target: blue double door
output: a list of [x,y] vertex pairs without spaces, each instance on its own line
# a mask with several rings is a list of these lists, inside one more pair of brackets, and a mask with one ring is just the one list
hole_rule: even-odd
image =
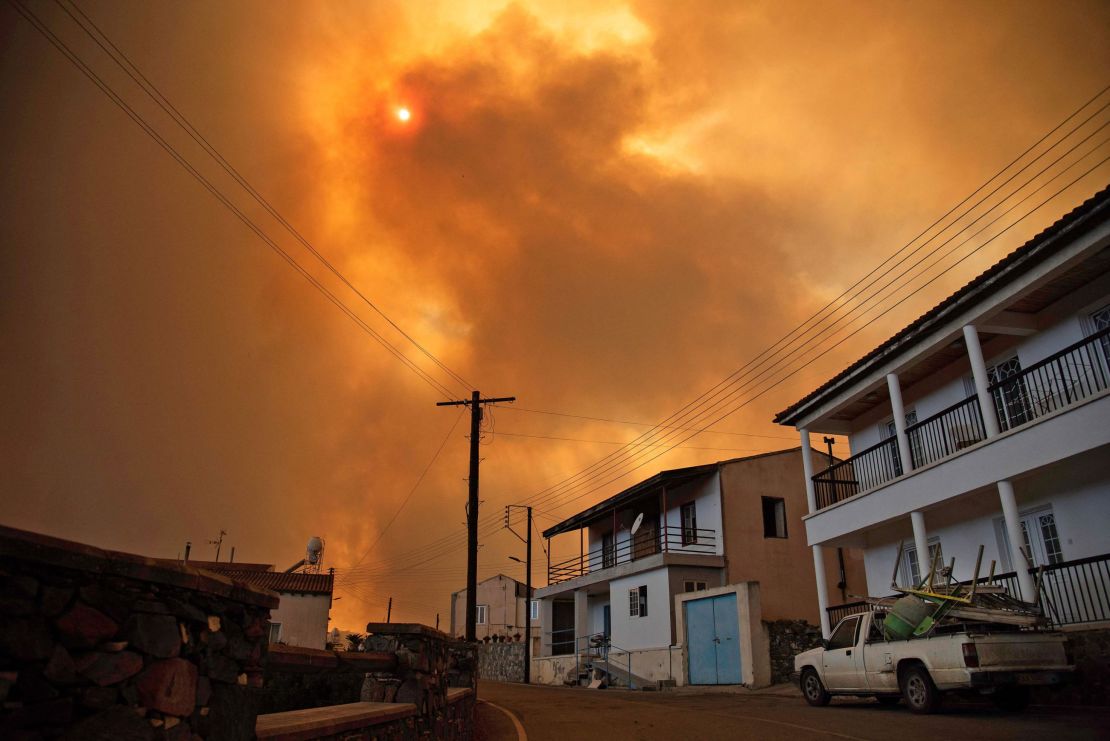
[[741,658],[739,642],[739,626],[736,593],[683,602],[688,653],[688,682],[696,685],[741,684]]

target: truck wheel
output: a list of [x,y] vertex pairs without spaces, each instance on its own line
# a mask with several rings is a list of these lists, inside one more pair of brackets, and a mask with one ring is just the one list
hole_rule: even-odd
[[808,666],[802,673],[800,683],[803,694],[808,704],[819,707],[825,706],[829,704],[831,696],[826,690],[815,670]]
[[1018,686],[1012,687],[1000,687],[991,695],[991,699],[994,705],[1005,712],[1013,712],[1015,713],[1024,711],[1030,702],[1030,692],[1028,687]]
[[935,712],[940,708],[942,697],[941,693],[936,687],[925,667],[918,665],[914,665],[905,670],[901,678],[902,695],[907,705],[912,712],[920,714],[930,714]]

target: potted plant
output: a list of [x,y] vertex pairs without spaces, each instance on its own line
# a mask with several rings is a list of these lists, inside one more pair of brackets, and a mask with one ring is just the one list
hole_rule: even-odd
[[520,642],[522,637],[521,632],[517,632],[513,634],[513,638],[515,642]]

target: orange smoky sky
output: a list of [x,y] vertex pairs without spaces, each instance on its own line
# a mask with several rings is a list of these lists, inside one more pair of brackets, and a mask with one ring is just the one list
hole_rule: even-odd
[[[648,428],[579,418],[660,421],[762,351],[941,215],[1103,87],[1110,64],[1110,6],[1103,2],[759,3],[689,2],[511,2],[149,3],[80,1],[79,6],[205,136],[354,286],[446,366],[487,395],[516,395],[519,407],[581,417],[494,408],[483,435],[482,514],[489,517],[582,470]],[[220,528],[239,559],[290,566],[313,534],[326,538],[325,564],[339,571],[334,623],[347,630],[381,618],[391,595],[394,619],[447,623],[449,594],[465,586],[463,531],[468,428],[458,409],[434,406],[443,397],[346,317],[194,180],[7,4],[0,11],[3,146],[0,207],[1,523],[108,547],[173,558],[191,539],[195,556],[208,559]],[[1107,182],[1105,164],[939,281],[827,356],[679,447],[602,486],[577,488],[544,504],[541,528],[660,470],[796,445],[796,438],[770,417]],[[467,393],[330,273],[240,189],[78,27],[57,3],[31,2],[27,6],[174,146],[317,280],[454,395]],[[520,541],[500,530],[483,537],[479,576],[522,576]],[[539,548],[534,581],[545,583]],[[413,488],[444,439],[443,451]],[[555,542],[556,555],[579,544]]]

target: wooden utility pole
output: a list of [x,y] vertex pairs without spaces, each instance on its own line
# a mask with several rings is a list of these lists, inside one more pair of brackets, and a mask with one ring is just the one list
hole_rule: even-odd
[[[532,535],[533,511],[531,506],[515,505],[507,505],[505,509],[505,527],[514,535],[526,543],[526,598],[525,621],[524,668],[523,684],[530,684],[531,625],[532,583]],[[522,537],[511,527],[511,511],[514,507],[526,509],[526,522],[527,532],[526,537]],[[510,556],[510,560],[521,562],[518,558]]]
[[531,623],[532,587],[532,508],[530,505],[527,509],[527,553],[526,576],[526,623],[524,657],[524,672],[523,683],[530,684]]
[[479,457],[478,450],[483,404],[515,401],[515,397],[481,398],[479,391],[475,390],[469,400],[438,402],[436,406],[469,406],[471,413],[469,488],[467,510],[468,540],[467,567],[466,640],[472,642],[476,640],[475,622],[476,616],[477,529],[479,501],[478,497],[479,485]]

